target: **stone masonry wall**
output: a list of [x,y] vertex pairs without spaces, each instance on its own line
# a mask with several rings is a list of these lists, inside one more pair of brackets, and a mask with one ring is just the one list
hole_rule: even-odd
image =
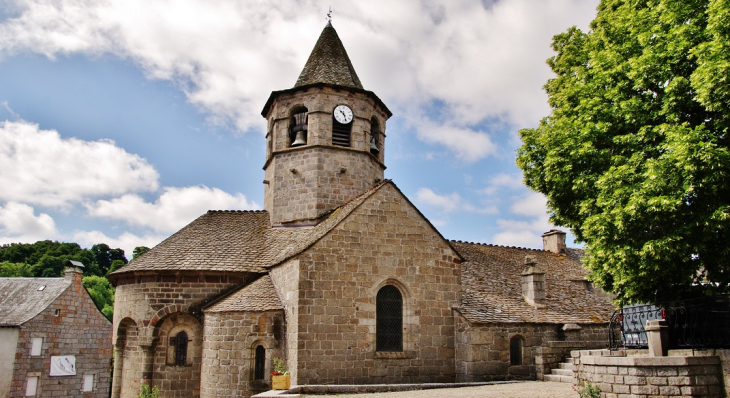
[[284,353],[290,373],[290,380],[292,385],[298,385],[298,349],[299,293],[299,274],[300,264],[298,260],[292,259],[270,270],[270,276],[285,309],[284,315],[286,324],[286,349]]
[[[455,378],[454,363],[454,325],[452,309],[460,300],[460,265],[458,256],[394,186],[385,185],[314,246],[299,256],[300,267],[298,345],[298,384],[362,384],[385,383],[452,382]],[[376,294],[384,285],[393,285],[400,290],[403,297],[403,352],[376,352]]]
[[683,396],[720,398],[726,396],[723,387],[720,358],[716,356],[698,357],[674,356],[658,357],[638,356],[634,357],[614,356],[607,350],[600,351],[573,351],[573,359],[577,369],[577,377],[589,380],[600,387],[604,398],[633,398],[663,396]]
[[[273,356],[283,356],[285,338],[284,333],[284,319],[282,311],[261,312],[206,313],[205,330],[206,338],[203,343],[203,363],[200,398],[228,398],[249,397],[254,394],[269,390],[271,386],[271,373],[273,366]],[[266,350],[264,380],[254,380],[254,370],[255,350],[258,345],[263,345]]]
[[306,219],[316,219],[319,215],[344,204],[363,193],[373,186],[375,182],[383,179],[383,167],[371,158],[369,153],[356,151],[351,149],[334,147],[298,147],[276,155],[266,170],[266,180],[269,181],[272,206],[269,210],[273,224]]
[[[464,317],[457,313],[455,318],[456,324],[456,369],[458,382],[473,382],[503,380],[542,380],[542,376],[548,372],[567,357],[570,361],[570,348],[591,347],[605,343],[605,324],[590,324],[572,325],[566,333],[563,324],[497,323],[472,325]],[[511,365],[510,356],[510,340],[515,337],[523,340],[522,365]]]
[[[165,325],[167,320],[172,322],[164,327],[171,328],[190,323],[190,316],[199,324],[202,317],[200,307],[211,299],[242,283],[244,277],[206,274],[201,273],[193,275],[163,275],[135,276],[119,279],[115,297],[114,330],[114,342],[118,346],[119,326],[124,322],[133,322],[135,326],[135,337],[126,341],[123,346],[124,352],[123,359],[124,363],[115,364],[115,368],[124,369],[122,378],[115,377],[112,389],[112,397],[117,398],[137,397],[140,384],[144,376],[152,384],[161,387],[160,397],[197,397],[199,389],[199,371],[194,379],[181,381],[179,377],[188,377],[178,373],[192,374],[193,368],[201,365],[192,363],[188,369],[184,367],[173,369],[166,362],[165,352],[168,350],[169,338],[160,335],[161,326]],[[188,346],[188,356],[192,359],[202,357],[202,336],[198,331],[196,337],[193,328],[187,331],[192,338]]]
[[[73,283],[50,305],[38,315],[21,326],[19,335],[14,372],[14,376],[9,397],[25,397],[26,381],[27,376],[39,376],[37,396],[68,396],[90,398],[107,398],[109,393],[112,350],[112,325],[96,307],[88,293],[81,283],[81,271],[67,270],[66,278],[73,278]],[[51,356],[74,355],[76,359],[76,376],[49,376]],[[43,337],[42,352],[40,356],[30,356],[32,338]],[[93,392],[82,392],[84,375],[94,375]]]
[[[314,219],[327,210],[331,210],[366,191],[377,180],[383,180],[384,141],[385,123],[388,117],[372,97],[366,93],[322,87],[279,95],[267,115],[269,130],[267,137],[267,160],[264,167],[266,182],[264,197],[264,207],[271,215],[272,224],[297,220]],[[332,111],[339,104],[346,104],[353,110],[354,118],[352,123],[351,144],[348,148],[332,146]],[[307,145],[290,149],[289,132],[292,111],[306,106],[308,113]],[[371,118],[377,120],[381,130],[378,138],[379,154],[371,155],[370,150]],[[290,171],[296,169],[296,174]]]

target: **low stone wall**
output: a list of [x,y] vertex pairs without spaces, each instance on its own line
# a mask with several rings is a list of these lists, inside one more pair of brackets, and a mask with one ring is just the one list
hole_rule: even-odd
[[607,350],[598,351],[572,351],[573,362],[576,366],[578,378],[588,380],[598,385],[606,398],[665,396],[725,397],[720,358],[716,356],[672,356],[660,357],[638,356],[624,356],[625,352],[611,352]]

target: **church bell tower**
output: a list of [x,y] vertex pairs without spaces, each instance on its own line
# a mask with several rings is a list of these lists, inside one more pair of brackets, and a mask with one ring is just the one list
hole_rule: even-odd
[[392,114],[374,93],[364,89],[334,28],[329,22],[322,32],[311,54],[293,88],[272,92],[262,112],[262,116],[267,119],[265,178],[264,208],[269,212],[272,226],[301,226],[314,225],[324,215],[361,194],[383,179],[385,128],[386,121]]

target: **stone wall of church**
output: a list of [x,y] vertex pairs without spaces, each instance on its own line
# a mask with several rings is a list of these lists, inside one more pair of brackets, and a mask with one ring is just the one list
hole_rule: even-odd
[[[137,397],[143,377],[153,385],[160,386],[160,397],[198,397],[199,391],[202,346],[201,307],[211,299],[242,283],[243,277],[199,274],[191,275],[156,275],[120,277],[116,282],[114,325],[114,341],[118,351],[124,359],[114,365],[123,375],[118,378],[115,374],[111,397],[132,398]],[[168,364],[170,339],[169,331],[178,332],[183,329],[189,335],[188,352],[190,363],[183,366]],[[134,325],[134,339],[127,338],[120,330],[127,325]]]
[[[472,324],[457,312],[455,316],[456,330],[456,369],[458,382],[471,382],[517,380],[531,380],[540,379],[559,363],[570,357],[570,349],[582,349],[606,345],[606,323],[583,324],[566,332],[562,331],[564,324],[511,323]],[[513,339],[519,340],[521,356],[516,362],[511,356],[510,344]]]
[[[451,382],[455,380],[454,357],[454,323],[451,308],[460,302],[460,270],[459,257],[394,186],[385,185],[314,246],[299,256],[300,267],[298,345],[298,384],[349,384]],[[403,352],[376,352],[376,294],[385,285],[394,285],[403,295]]]
[[284,309],[286,324],[286,348],[284,355],[288,363],[292,385],[296,385],[298,380],[298,340],[299,288],[299,273],[300,262],[296,259],[292,259],[270,270],[270,276],[279,296]]
[[[269,211],[273,225],[298,220],[312,220],[328,210],[334,209],[368,190],[375,182],[383,179],[385,126],[388,116],[371,95],[364,92],[337,89],[329,87],[316,87],[305,90],[279,94],[267,116],[269,128],[267,136],[267,159],[265,168],[265,177],[264,208]],[[349,147],[332,146],[333,110],[339,104],[347,105],[354,111]],[[307,145],[291,148],[290,132],[292,114],[305,109],[308,113]],[[371,123],[375,119],[380,131],[375,132],[379,154],[370,154]]]
[[[234,397],[247,397],[270,389],[274,355],[282,358],[285,347],[285,337],[284,318],[282,311],[205,313],[205,332],[206,338],[203,343],[203,361],[200,398]],[[260,345],[265,348],[264,379],[256,380],[254,373],[256,348]]]
[[266,170],[265,177],[271,188],[266,190],[270,196],[271,206],[269,210],[273,224],[283,223],[300,220],[315,219],[322,214],[346,203],[370,189],[376,182],[383,179],[383,167],[371,157],[369,153],[356,151],[348,148],[328,147],[301,147],[291,149],[276,156]]

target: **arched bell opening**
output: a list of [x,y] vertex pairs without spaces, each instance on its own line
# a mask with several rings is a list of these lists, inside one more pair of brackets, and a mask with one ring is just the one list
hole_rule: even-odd
[[289,138],[289,147],[295,147],[307,145],[308,121],[308,108],[301,106],[292,109],[290,121]]

